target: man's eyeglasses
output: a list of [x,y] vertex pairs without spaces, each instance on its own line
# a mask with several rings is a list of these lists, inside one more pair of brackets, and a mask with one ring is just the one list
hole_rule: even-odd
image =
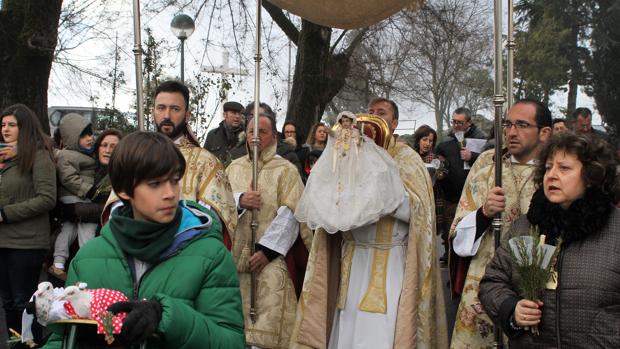
[[522,129],[520,130],[526,129],[532,127],[538,127],[538,125],[529,123],[524,121],[518,121],[514,123],[510,121],[506,120],[504,120],[502,124],[503,128],[507,129],[511,129],[514,125],[517,129]]
[[463,126],[464,125],[466,121],[452,120],[451,121],[452,125],[461,126]]

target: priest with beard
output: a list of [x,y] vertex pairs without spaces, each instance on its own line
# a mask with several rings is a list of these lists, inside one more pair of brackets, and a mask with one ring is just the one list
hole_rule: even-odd
[[[235,230],[237,223],[237,211],[231,187],[222,164],[217,157],[205,149],[201,148],[198,141],[189,128],[188,124],[191,114],[189,107],[189,89],[181,82],[171,80],[160,83],[155,92],[152,114],[158,132],[167,135],[178,146],[186,161],[187,165],[185,172],[181,180],[181,199],[194,201],[214,211],[222,222],[225,229],[224,241],[228,248],[232,245],[228,236]],[[109,198],[104,211],[103,217],[108,217],[112,209],[122,204],[113,192]]]

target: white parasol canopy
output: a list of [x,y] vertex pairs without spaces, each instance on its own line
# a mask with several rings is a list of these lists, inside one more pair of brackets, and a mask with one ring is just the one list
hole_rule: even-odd
[[374,24],[390,16],[406,7],[416,8],[422,5],[425,0],[266,0],[277,6],[310,21],[324,26],[345,29],[352,29],[364,27]]

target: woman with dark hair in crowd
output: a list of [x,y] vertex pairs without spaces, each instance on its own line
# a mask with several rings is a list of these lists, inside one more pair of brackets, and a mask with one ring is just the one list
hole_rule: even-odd
[[282,136],[284,141],[294,146],[298,149],[302,147],[304,143],[303,142],[303,137],[302,133],[298,129],[296,123],[292,121],[286,121],[282,127]]
[[414,148],[420,155],[425,163],[430,163],[433,159],[437,158],[433,152],[434,146],[436,144],[437,136],[436,131],[427,125],[421,125],[415,132],[413,136],[414,140]]
[[[559,252],[551,262],[552,275],[538,299],[523,299],[519,294],[521,278],[504,240],[487,269],[480,285],[479,297],[485,309],[496,325],[501,327],[510,340],[510,348],[620,348],[620,237],[620,210],[614,207],[618,199],[618,178],[614,154],[607,143],[598,139],[571,133],[563,133],[553,136],[540,155],[534,179],[538,189],[533,196],[528,213],[513,223],[510,236],[528,235],[533,230],[546,235],[546,243],[558,247]],[[536,325],[540,335],[535,335],[526,328]]]
[[25,305],[36,288],[46,250],[50,248],[50,225],[48,213],[56,204],[56,170],[53,158],[53,148],[50,138],[44,134],[39,120],[32,110],[22,104],[15,104],[5,109],[0,115],[1,130],[0,135],[0,208],[0,296],[6,316],[6,328],[21,332],[21,318]]
[[[309,167],[310,169],[315,162],[310,163],[309,155],[311,151],[310,147],[303,143],[304,136],[299,130],[295,122],[291,121],[284,122],[282,129],[282,135],[284,142],[285,142],[295,147],[295,151],[299,160],[301,164],[302,171],[301,172],[302,179],[305,185],[309,172]],[[316,161],[316,151],[315,156],[314,161]],[[319,154],[320,157],[320,151]]]
[[97,165],[95,176],[94,184],[87,194],[87,198],[92,202],[87,202],[63,205],[64,212],[69,220],[99,224],[97,231],[97,235],[101,228],[100,217],[104,206],[112,190],[108,174],[108,165],[113,149],[119,142],[123,136],[122,132],[116,129],[107,129],[100,134],[94,145],[94,154]]
[[[436,184],[436,179],[441,179],[445,173],[443,166],[439,165],[438,168],[429,166],[433,180],[433,188],[435,200],[436,212],[436,233],[441,236],[445,247],[446,252],[448,247],[447,236],[451,222],[447,222],[444,216],[444,211],[443,192],[440,185]],[[439,158],[433,153],[437,139],[436,131],[428,125],[421,125],[415,132],[413,136],[414,142],[414,148],[418,153],[426,164],[431,164],[436,158],[439,162]],[[442,261],[447,258],[447,251],[441,258]]]

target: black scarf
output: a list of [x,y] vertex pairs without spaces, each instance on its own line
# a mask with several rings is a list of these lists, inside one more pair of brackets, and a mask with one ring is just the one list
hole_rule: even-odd
[[561,208],[560,205],[549,202],[545,196],[543,189],[538,189],[533,196],[530,205],[527,215],[528,220],[531,224],[539,227],[541,233],[546,234],[548,243],[555,245],[558,236],[562,238],[562,244],[568,244],[598,233],[606,226],[613,209],[612,200],[610,196],[604,193],[599,189],[587,189],[583,198],[575,200],[567,210]]

